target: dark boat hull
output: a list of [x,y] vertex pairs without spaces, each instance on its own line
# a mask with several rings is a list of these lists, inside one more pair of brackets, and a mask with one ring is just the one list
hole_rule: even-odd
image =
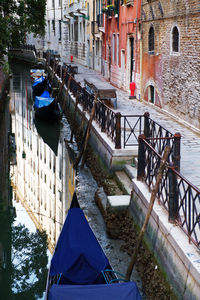
[[63,112],[59,103],[55,100],[47,106],[44,106],[40,108],[35,108],[35,117],[41,120],[47,121],[50,122],[56,122],[60,120],[61,120]]
[[41,82],[40,82],[36,85],[32,86],[34,96],[40,96],[44,91],[46,87],[47,83],[46,78]]

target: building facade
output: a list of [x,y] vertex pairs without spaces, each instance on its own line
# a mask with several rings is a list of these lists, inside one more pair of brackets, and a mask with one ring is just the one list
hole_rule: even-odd
[[143,99],[175,115],[181,119],[186,121],[200,129],[200,106],[199,102],[200,88],[200,22],[199,1],[187,0],[189,1],[161,1],[143,0],[141,13],[142,21],[142,68],[141,72],[142,76],[141,93]]
[[140,85],[140,36],[139,32],[140,28],[140,10],[141,4],[140,0],[128,0],[126,1],[117,1],[111,2],[107,1],[104,6],[105,31],[103,39],[103,49],[104,67],[103,74],[111,83],[120,88],[128,90],[131,82],[134,82],[136,86],[136,93],[139,97]]

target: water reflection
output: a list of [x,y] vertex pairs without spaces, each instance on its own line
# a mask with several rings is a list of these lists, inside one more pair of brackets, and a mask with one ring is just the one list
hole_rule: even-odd
[[[17,276],[23,278],[23,283],[14,285],[14,292],[20,294],[21,287],[25,288],[25,286],[30,284],[30,280],[41,275],[41,271],[34,270],[33,275],[29,275],[32,271],[33,266],[41,265],[40,256],[43,252],[42,246],[43,242],[39,234],[44,231],[46,232],[48,241],[48,249],[52,253],[66,216],[74,190],[75,176],[74,172],[64,140],[65,130],[59,125],[54,126],[40,123],[34,119],[33,103],[31,97],[30,69],[20,69],[14,68],[11,84],[11,93],[10,108],[12,123],[12,132],[15,136],[17,165],[11,165],[11,182],[13,189],[13,195],[16,201],[16,211],[17,217],[24,216],[24,219],[28,218],[31,219],[37,231],[33,235],[23,227],[12,229],[20,236],[19,241],[23,241],[24,249],[29,252],[31,239],[37,247],[31,252],[36,254],[29,259],[31,263],[25,262],[21,266],[19,274],[17,268],[18,261],[15,259],[15,271]],[[40,299],[39,288],[43,292],[45,287],[41,281],[39,286],[35,282],[32,287],[33,292],[27,299]],[[19,204],[23,206],[27,213],[20,213]],[[42,268],[46,269],[47,263],[44,259]],[[61,122],[65,125],[65,120]],[[46,276],[43,275],[46,281]]]

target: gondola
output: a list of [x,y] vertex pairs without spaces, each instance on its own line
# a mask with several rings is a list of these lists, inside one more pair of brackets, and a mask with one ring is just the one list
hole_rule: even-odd
[[35,79],[32,85],[32,88],[34,96],[39,96],[43,93],[46,88],[47,84],[47,80],[46,77],[42,76],[39,76],[41,77]]
[[40,78],[41,76],[46,77],[45,70],[43,69],[31,69],[30,72],[31,81],[33,82],[34,80]]
[[35,117],[41,120],[50,122],[54,122],[59,121],[62,117],[63,112],[61,107],[57,99],[51,97],[48,91],[45,90],[40,96],[35,96],[34,106],[35,110]]
[[74,194],[71,206],[59,237],[50,265],[47,281],[45,300],[51,300],[55,299],[64,300],[80,300],[84,299],[91,300],[129,300],[141,300],[140,294],[136,284],[137,283],[131,282],[120,281],[116,274],[112,269],[108,260],[89,225],[85,216],[79,205],[76,194]]

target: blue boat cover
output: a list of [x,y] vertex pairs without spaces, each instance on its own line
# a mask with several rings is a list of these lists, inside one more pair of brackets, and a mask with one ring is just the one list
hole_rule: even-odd
[[35,96],[35,100],[34,105],[36,108],[40,108],[46,106],[48,106],[52,101],[53,103],[54,98],[51,98],[49,93],[48,91],[44,91],[40,96]]
[[106,284],[86,285],[77,285],[79,286],[71,285],[53,285],[50,290],[49,295],[49,300],[141,300],[140,294],[136,284],[133,282],[125,282],[121,283]]
[[32,87],[34,87],[40,83],[42,83],[45,79],[45,77],[43,76],[40,77],[34,80],[33,85],[32,83]]
[[63,226],[54,254],[52,258],[50,270],[50,276],[62,273],[66,279],[75,284],[92,284],[97,278],[103,269],[104,270],[109,264],[109,262],[97,240],[84,215],[83,211],[79,208],[70,208],[67,217]]

